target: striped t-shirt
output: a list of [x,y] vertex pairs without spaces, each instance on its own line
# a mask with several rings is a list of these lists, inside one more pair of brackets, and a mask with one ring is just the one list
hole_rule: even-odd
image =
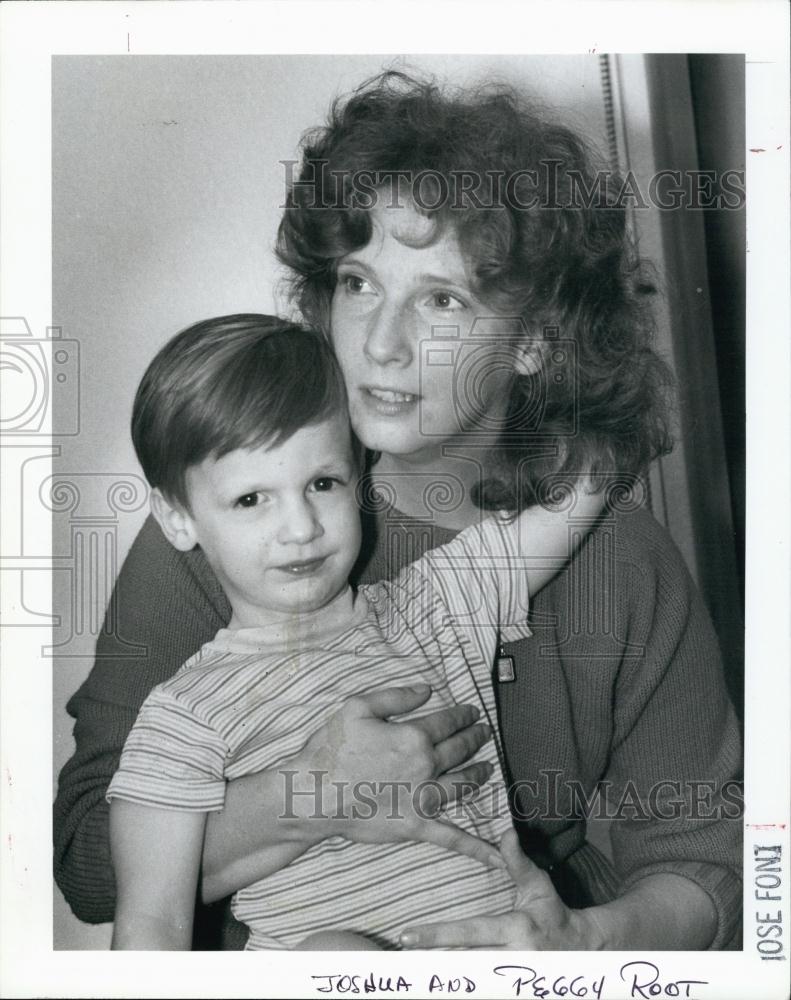
[[[389,687],[425,682],[432,686],[431,699],[409,719],[455,703],[476,704],[496,735],[474,757],[494,763],[495,773],[473,801],[450,805],[443,818],[496,845],[511,823],[500,760],[491,672],[498,642],[529,636],[527,577],[518,550],[518,522],[490,517],[404,569],[393,581],[362,586],[355,597],[350,591],[303,630],[298,623],[286,633],[266,628],[223,630],[169,680],[152,691],[140,711],[107,794],[154,807],[206,811],[223,808],[226,781],[264,769],[272,769],[300,751],[312,733],[350,697]],[[314,846],[287,867],[234,894],[233,914],[250,928],[249,949],[291,949],[309,934],[322,930],[345,930],[361,934],[393,948],[406,924],[502,913],[514,908],[514,888],[507,873],[429,843],[364,844],[333,836]],[[316,805],[326,815],[332,815],[337,803],[325,796]],[[287,795],[292,779],[284,768],[282,809],[288,809]],[[358,800],[363,816],[370,790],[361,787]]]

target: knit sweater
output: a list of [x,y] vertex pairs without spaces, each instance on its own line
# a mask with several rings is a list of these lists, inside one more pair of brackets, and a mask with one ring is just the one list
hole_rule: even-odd
[[[742,825],[735,782],[742,770],[738,727],[725,688],[717,641],[703,604],[672,541],[645,510],[604,516],[570,563],[534,598],[531,615],[533,637],[504,648],[514,662],[514,680],[494,680],[512,809],[523,849],[550,873],[562,898],[570,905],[585,906],[610,901],[647,875],[670,872],[691,879],[710,895],[719,918],[713,949],[740,947]],[[149,518],[132,546],[117,582],[92,672],[66,706],[75,720],[76,752],[61,772],[54,813],[56,879],[77,917],[91,923],[113,920],[115,894],[105,794],[137,712],[151,688],[166,679],[231,619],[228,602],[200,550],[181,554],[167,543],[155,522]],[[358,575],[362,582],[391,577],[402,567],[455,533],[387,509],[368,519]],[[594,801],[597,788],[603,789],[611,822],[612,863],[585,839],[587,804]],[[195,945],[212,946],[215,927],[221,925],[226,948],[243,944],[221,905],[197,914]]]

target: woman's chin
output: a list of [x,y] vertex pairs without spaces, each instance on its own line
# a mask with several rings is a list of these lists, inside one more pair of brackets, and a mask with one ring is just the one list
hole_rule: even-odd
[[362,439],[366,447],[372,451],[393,459],[416,464],[423,464],[431,459],[436,458],[443,442],[425,436],[412,434],[402,434],[392,431],[388,433],[372,434]]

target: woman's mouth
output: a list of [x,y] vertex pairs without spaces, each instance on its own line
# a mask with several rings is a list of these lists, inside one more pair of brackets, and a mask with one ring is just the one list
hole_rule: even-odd
[[386,416],[403,414],[415,407],[421,397],[416,394],[378,387],[369,386],[362,389],[362,394],[368,405],[378,413]]

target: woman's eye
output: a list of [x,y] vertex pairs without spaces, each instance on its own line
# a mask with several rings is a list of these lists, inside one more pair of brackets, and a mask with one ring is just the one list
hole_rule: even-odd
[[366,291],[369,286],[367,280],[360,276],[355,274],[348,274],[340,278],[341,283],[346,290],[352,294],[360,294]]
[[235,505],[236,507],[245,508],[251,508],[257,506],[259,503],[261,498],[259,493],[256,492],[243,495],[236,500]]
[[442,310],[457,309],[465,308],[466,304],[454,295],[447,291],[442,290],[432,293],[431,300],[431,304],[435,307]]

